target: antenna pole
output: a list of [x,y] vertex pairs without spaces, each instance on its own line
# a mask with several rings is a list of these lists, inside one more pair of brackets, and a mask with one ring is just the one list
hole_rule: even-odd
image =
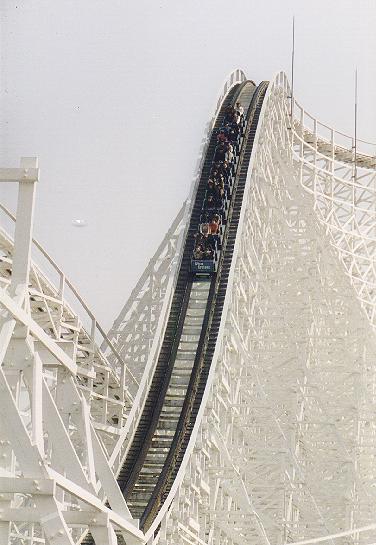
[[357,176],[357,122],[358,90],[358,80],[357,69],[356,67],[355,74],[355,94],[354,115],[354,180],[356,180]]
[[292,27],[292,45],[291,66],[291,102],[290,106],[291,126],[292,126],[293,105],[294,95],[294,68],[295,46],[295,16],[293,16]]

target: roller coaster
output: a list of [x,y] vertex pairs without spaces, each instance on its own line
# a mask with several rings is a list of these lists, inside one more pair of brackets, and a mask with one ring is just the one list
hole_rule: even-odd
[[[0,542],[9,545],[113,545],[158,544],[223,545],[304,543],[369,544],[376,531],[375,483],[376,419],[373,408],[376,383],[375,355],[376,295],[376,146],[338,132],[310,115],[296,102],[284,72],[257,85],[237,69],[225,80],[203,139],[196,173],[189,196],[109,332],[105,333],[70,281],[32,235],[33,201],[39,171],[36,158],[22,158],[20,168],[0,168],[0,180],[19,185],[16,217],[1,203],[0,260],[1,356],[0,383]],[[218,204],[209,206],[209,186],[228,112],[238,103],[242,113]],[[214,215],[217,223],[214,237],[204,230]],[[197,253],[198,239],[210,247],[206,255]]]

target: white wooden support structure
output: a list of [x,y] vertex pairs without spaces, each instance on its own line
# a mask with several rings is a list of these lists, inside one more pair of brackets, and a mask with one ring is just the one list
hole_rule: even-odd
[[[261,114],[252,157],[218,342],[202,406],[180,470],[165,504],[146,536],[149,543],[169,544],[222,545],[301,542],[343,544],[336,536],[355,536],[352,542],[367,545],[374,541],[372,533],[376,519],[373,484],[373,455],[376,446],[375,419],[372,409],[376,375],[373,363],[376,355],[375,333],[376,174],[375,146],[358,140],[357,179],[353,179],[353,140],[309,115],[295,100],[291,110],[291,93],[286,76],[280,72],[270,84]],[[138,340],[124,335],[129,323],[123,315],[116,339],[117,348],[131,353]],[[142,400],[137,397],[131,414],[139,412]],[[147,366],[141,382],[151,376]]]

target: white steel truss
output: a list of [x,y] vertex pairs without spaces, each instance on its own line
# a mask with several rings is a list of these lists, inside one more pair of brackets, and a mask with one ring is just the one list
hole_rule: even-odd
[[[2,322],[0,332],[0,544],[79,544],[90,529],[96,545],[142,543],[168,545],[278,545],[297,542],[365,545],[375,542],[376,510],[374,481],[376,448],[376,418],[374,408],[376,387],[375,244],[376,238],[375,159],[368,143],[357,142],[357,155],[354,140],[320,123],[293,100],[285,74],[279,73],[269,85],[255,139],[217,345],[204,396],[183,462],[164,506],[146,535],[139,531],[118,488],[116,477],[126,454],[145,399],[166,324],[197,176],[190,195],[107,337],[77,293],[48,255],[31,238],[33,192],[38,173],[35,161],[27,161],[18,169],[2,169],[0,178],[21,183],[14,246],[11,232],[0,231],[0,306]],[[230,87],[246,77],[238,70],[227,80],[216,105],[217,111]],[[202,150],[203,156],[216,113],[208,124]]]

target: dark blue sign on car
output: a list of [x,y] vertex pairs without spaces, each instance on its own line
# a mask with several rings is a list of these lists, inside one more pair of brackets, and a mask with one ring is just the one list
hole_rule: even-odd
[[191,271],[195,273],[208,274],[215,272],[215,262],[212,260],[191,260]]

